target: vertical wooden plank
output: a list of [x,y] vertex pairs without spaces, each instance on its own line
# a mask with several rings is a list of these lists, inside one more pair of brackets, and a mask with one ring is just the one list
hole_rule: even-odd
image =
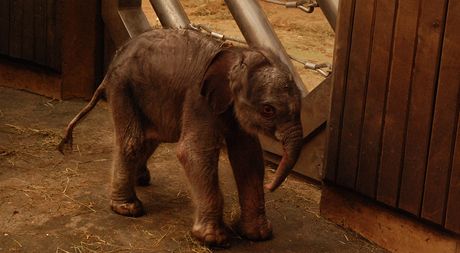
[[[460,113],[458,113],[457,117],[456,142],[454,151],[453,156],[452,167],[448,197],[445,225],[446,228],[457,233],[460,233],[460,177]],[[457,7],[456,9],[458,12],[460,8]],[[459,86],[458,81],[459,79],[457,79],[457,83]],[[458,98],[460,101],[460,94]],[[460,107],[460,104],[456,105]],[[459,59],[457,56],[457,60]]]
[[384,111],[389,75],[390,63],[397,1],[395,0],[376,0],[376,6],[375,23],[371,56],[367,94],[363,124],[359,162],[359,167],[356,188],[357,191],[367,196],[374,198],[375,196],[377,181],[377,174],[380,162],[381,139],[382,135]]
[[55,31],[56,29],[55,25],[56,19],[56,13],[54,12],[55,8],[55,0],[47,0],[46,7],[46,60],[46,64],[49,66],[53,66],[54,64],[55,35]]
[[[55,4],[55,38],[54,36],[55,42],[54,41],[55,49],[55,60],[54,69],[61,73],[62,69],[63,60],[62,53],[64,47],[62,42],[63,40],[63,29],[64,31],[63,18],[65,14],[63,10],[66,1],[62,0],[54,0]],[[92,11],[94,4],[88,1],[84,1],[88,7],[87,11],[87,15],[94,17]],[[85,24],[81,24],[82,27],[86,27]],[[88,26],[87,29],[91,29]],[[88,6],[91,5],[91,8]]]
[[9,51],[9,41],[10,11],[10,0],[2,0],[4,1],[0,1],[0,35],[1,33],[0,40],[0,54],[2,54],[7,55]]
[[[451,164],[453,156],[459,110],[460,80],[460,34],[458,30],[460,26],[460,18],[458,14],[460,10],[460,5],[458,1],[454,1],[449,4],[449,9],[446,24],[438,84],[433,123],[428,161],[423,202],[422,211],[422,217],[439,224],[443,224],[447,199],[448,196]],[[457,220],[460,221],[460,209],[456,209]],[[460,177],[452,177],[453,180],[459,180]]]
[[47,25],[47,41],[46,45],[47,51],[46,55],[47,57],[47,65],[57,71],[60,71],[61,67],[60,56],[61,47],[60,49],[60,39],[59,18],[58,20],[59,14],[59,6],[60,0],[47,0],[47,8],[46,12],[47,20],[46,19]]
[[337,21],[337,27],[335,39],[335,46],[333,64],[334,66],[332,80],[331,109],[330,116],[328,123],[327,150],[328,150],[325,163],[326,173],[325,179],[332,182],[335,182],[336,176],[340,139],[344,94],[346,87],[346,83],[348,68],[349,55],[351,40],[351,34],[353,23],[355,0],[348,1],[339,1],[339,13]]
[[97,0],[84,1],[78,0],[67,0],[62,2],[60,9],[62,14],[65,19],[62,20],[62,49],[62,98],[81,97],[90,98],[95,89],[99,83],[102,66],[102,61],[103,57],[102,50],[102,37],[103,39],[102,21],[100,15],[100,7],[101,1]]
[[374,14],[374,6],[375,0],[357,0],[356,3],[350,53],[350,57],[347,82],[347,86],[345,94],[345,100],[343,116],[343,124],[340,145],[339,161],[337,175],[337,183],[348,188],[355,188],[356,176],[358,165],[358,156],[362,123],[369,66],[369,59],[372,37]]
[[23,0],[12,0],[10,3],[10,12],[9,45],[9,55],[13,57],[21,57],[21,49],[22,33],[23,11]]
[[46,0],[34,0],[34,57],[34,61],[39,64],[45,65],[46,63],[46,5]]
[[[407,129],[405,153],[400,190],[400,194],[399,207],[415,215],[420,214],[426,170],[426,166],[431,130],[434,100],[439,67],[439,61],[442,44],[442,36],[444,28],[447,0],[441,0],[434,2],[430,0],[423,0],[421,4],[421,10],[418,28],[417,48],[411,88],[410,102]],[[445,195],[445,187],[442,191],[439,187],[436,191],[441,190]]]
[[[457,31],[460,26],[460,5],[460,1],[450,1],[447,17],[445,34],[443,55],[450,58],[443,58],[442,64],[442,71],[440,76],[440,80],[447,79],[455,85],[460,86],[460,60],[460,33]],[[458,94],[457,101],[457,124],[455,146],[453,153],[451,175],[448,196],[447,209],[445,223],[445,227],[457,233],[460,233],[460,150],[460,94]]]
[[33,10],[34,0],[23,0],[23,16],[22,33],[21,50],[21,54],[23,59],[32,60],[34,59],[34,22]]
[[401,169],[402,156],[404,149],[404,141],[406,129],[406,120],[407,114],[406,109],[408,102],[411,77],[415,48],[418,15],[420,0],[405,0],[399,2],[397,13],[395,28],[394,40],[387,98],[382,141],[381,162],[378,175],[377,200],[392,206],[396,206],[398,194]]

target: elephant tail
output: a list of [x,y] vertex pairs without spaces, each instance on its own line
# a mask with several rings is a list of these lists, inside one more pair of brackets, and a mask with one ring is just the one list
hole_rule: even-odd
[[57,148],[60,153],[64,154],[64,149],[65,151],[66,147],[71,149],[72,147],[73,138],[72,133],[73,135],[73,130],[80,121],[94,108],[105,92],[105,79],[99,86],[94,93],[90,101],[72,120],[68,125],[65,132],[65,135],[59,144]]

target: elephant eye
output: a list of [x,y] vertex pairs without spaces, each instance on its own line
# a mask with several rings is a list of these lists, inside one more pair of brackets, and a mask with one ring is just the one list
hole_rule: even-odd
[[276,111],[276,110],[273,106],[269,105],[263,105],[262,112],[262,116],[266,118],[271,118],[275,115]]

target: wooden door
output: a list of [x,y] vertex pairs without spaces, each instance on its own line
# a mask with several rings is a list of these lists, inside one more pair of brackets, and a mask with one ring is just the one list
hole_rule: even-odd
[[441,225],[460,234],[460,154],[460,123],[459,119],[460,83],[460,15],[460,2],[453,0],[403,0],[351,0],[341,1],[336,41],[331,112],[328,128],[328,144],[326,164],[326,181],[345,187],[394,208],[400,209],[422,219]]

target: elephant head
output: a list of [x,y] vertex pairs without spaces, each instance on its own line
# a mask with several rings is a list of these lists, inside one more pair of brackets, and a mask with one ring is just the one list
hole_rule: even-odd
[[207,70],[202,83],[201,94],[205,96],[212,110],[217,114],[221,114],[233,106],[235,117],[243,129],[247,132],[254,135],[261,133],[275,138],[283,144],[284,153],[276,172],[274,180],[265,187],[273,192],[285,179],[293,167],[299,155],[302,144],[302,129],[300,121],[300,112],[301,94],[293,78],[286,65],[281,62],[272,53],[262,50],[233,47],[225,49],[219,52],[214,58]]

